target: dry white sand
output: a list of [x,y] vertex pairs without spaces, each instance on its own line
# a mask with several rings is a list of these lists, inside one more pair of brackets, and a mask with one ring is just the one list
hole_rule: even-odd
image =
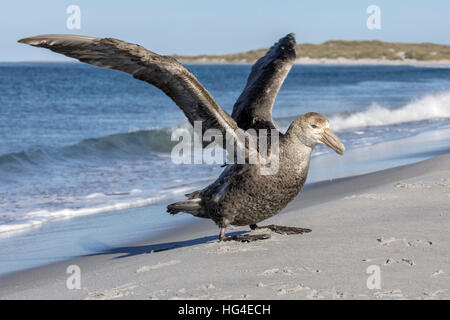
[[[217,240],[218,229],[210,222],[204,220],[161,238],[55,264],[10,275],[0,279],[0,299],[262,299],[450,299],[450,153],[415,164],[360,176],[342,179],[310,186],[278,216],[266,222],[312,228],[312,233],[301,235],[272,235],[271,239],[252,243],[225,242],[220,244]],[[79,265],[81,272],[81,289],[69,290],[65,284],[69,276],[66,272],[68,265]],[[367,284],[369,266],[380,271],[381,289],[368,289]],[[244,229],[229,230],[236,233]]]

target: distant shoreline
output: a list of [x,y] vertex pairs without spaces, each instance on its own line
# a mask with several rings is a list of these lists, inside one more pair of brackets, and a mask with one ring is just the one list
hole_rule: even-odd
[[[331,40],[320,44],[302,43],[297,44],[295,48],[297,57],[296,64],[319,64],[342,65],[426,65],[441,65],[445,66],[450,65],[450,46],[430,43],[404,43],[376,41],[353,41]],[[253,63],[266,54],[267,48],[266,48],[237,53],[216,55],[209,55],[205,54],[192,56],[174,54],[173,57],[184,63],[200,64],[217,63],[249,64]]]
[[[410,66],[433,67],[450,67],[450,60],[423,61],[411,59],[401,60],[373,59],[355,59],[339,58],[335,59],[323,58],[315,58],[303,57],[296,60],[294,64],[297,65],[309,65],[350,66],[355,65],[394,66]],[[254,62],[238,61],[228,61],[220,59],[199,59],[193,60],[176,58],[181,63],[187,65],[253,65]],[[46,63],[50,64],[52,63],[85,64],[75,60],[73,61],[0,61],[0,64],[22,64],[33,63],[37,64],[41,63],[45,64]]]
[[[412,59],[400,60],[374,59],[356,59],[338,58],[336,59],[303,57],[296,60],[294,64],[297,65],[334,65],[338,66],[361,65],[397,66],[412,66],[435,67],[450,67],[450,60],[424,61],[416,60]],[[229,61],[217,59],[210,59],[186,60],[177,58],[177,60],[181,63],[188,65],[253,65],[254,62],[245,62]]]
[[[297,56],[295,64],[300,65],[404,65],[416,66],[445,67],[450,66],[450,45],[437,44],[431,43],[413,43],[385,42],[376,40],[368,41],[356,41],[330,40],[320,44],[302,43],[298,43],[295,48]],[[216,64],[245,65],[251,65],[266,54],[268,47],[244,52],[240,52],[229,54],[207,54],[191,55],[169,54],[183,64],[201,65]],[[63,61],[24,61],[21,63],[56,62],[76,62],[68,60]]]
[[414,59],[397,60],[379,59],[350,59],[344,58],[330,59],[324,58],[314,59],[306,57],[295,60],[295,64],[304,65],[314,65],[318,64],[331,65],[395,65],[428,66],[450,66],[450,60],[423,61]]

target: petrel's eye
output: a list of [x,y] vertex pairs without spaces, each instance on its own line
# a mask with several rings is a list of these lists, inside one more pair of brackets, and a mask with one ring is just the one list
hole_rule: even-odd
[[310,126],[313,128],[317,128],[317,126],[313,124],[313,125]]

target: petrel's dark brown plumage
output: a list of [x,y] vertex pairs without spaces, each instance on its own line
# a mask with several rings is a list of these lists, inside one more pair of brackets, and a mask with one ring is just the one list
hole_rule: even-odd
[[[18,42],[48,49],[96,66],[119,70],[130,74],[135,78],[149,83],[159,88],[173,100],[182,110],[192,125],[196,121],[202,121],[203,132],[209,129],[219,129],[225,138],[227,133],[236,141],[237,147],[247,150],[248,146],[236,134],[236,129],[275,129],[271,132],[279,137],[279,146],[278,169],[274,174],[262,175],[260,170],[268,165],[260,162],[249,164],[232,164],[227,166],[217,180],[205,188],[187,195],[187,200],[171,204],[167,208],[169,213],[187,212],[198,217],[211,219],[221,228],[220,239],[225,240],[225,228],[229,225],[250,225],[251,229],[260,228],[255,224],[276,214],[288,204],[301,190],[307,178],[311,153],[314,147],[320,143],[328,145],[341,155],[346,149],[335,135],[329,130],[328,120],[322,115],[315,113],[307,113],[296,118],[284,135],[276,130],[272,118],[272,108],[279,90],[295,60],[295,39],[293,34],[288,34],[271,47],[265,56],[258,60],[253,66],[245,88],[234,106],[231,116],[222,109],[210,94],[190,72],[173,58],[156,54],[138,45],[111,38],[100,38],[70,35],[42,35],[23,39]],[[311,231],[307,229],[269,225],[268,228],[281,233],[301,233]],[[251,236],[244,237],[240,240],[252,240]]]

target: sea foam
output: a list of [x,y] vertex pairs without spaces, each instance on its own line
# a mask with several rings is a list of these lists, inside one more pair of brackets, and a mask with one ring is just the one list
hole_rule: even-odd
[[450,91],[438,94],[425,96],[397,109],[389,109],[377,104],[374,104],[366,110],[347,115],[336,115],[330,117],[330,126],[334,131],[344,130],[350,128],[390,125],[409,122],[445,118],[450,118]]
[[[4,214],[0,217],[0,235],[13,232],[26,230],[27,229],[40,226],[48,222],[58,220],[67,219],[75,217],[127,209],[146,206],[153,204],[160,203],[176,195],[192,191],[192,187],[180,187],[162,191],[157,195],[153,196],[129,197],[122,199],[113,197],[109,202],[102,199],[112,197],[105,194],[95,193],[85,196],[84,199],[79,199],[79,204],[82,208],[66,208],[58,210],[50,210],[36,209],[29,212],[25,212],[21,214],[16,213]],[[128,194],[141,194],[141,190],[134,189]],[[96,198],[99,201],[91,201]]]

